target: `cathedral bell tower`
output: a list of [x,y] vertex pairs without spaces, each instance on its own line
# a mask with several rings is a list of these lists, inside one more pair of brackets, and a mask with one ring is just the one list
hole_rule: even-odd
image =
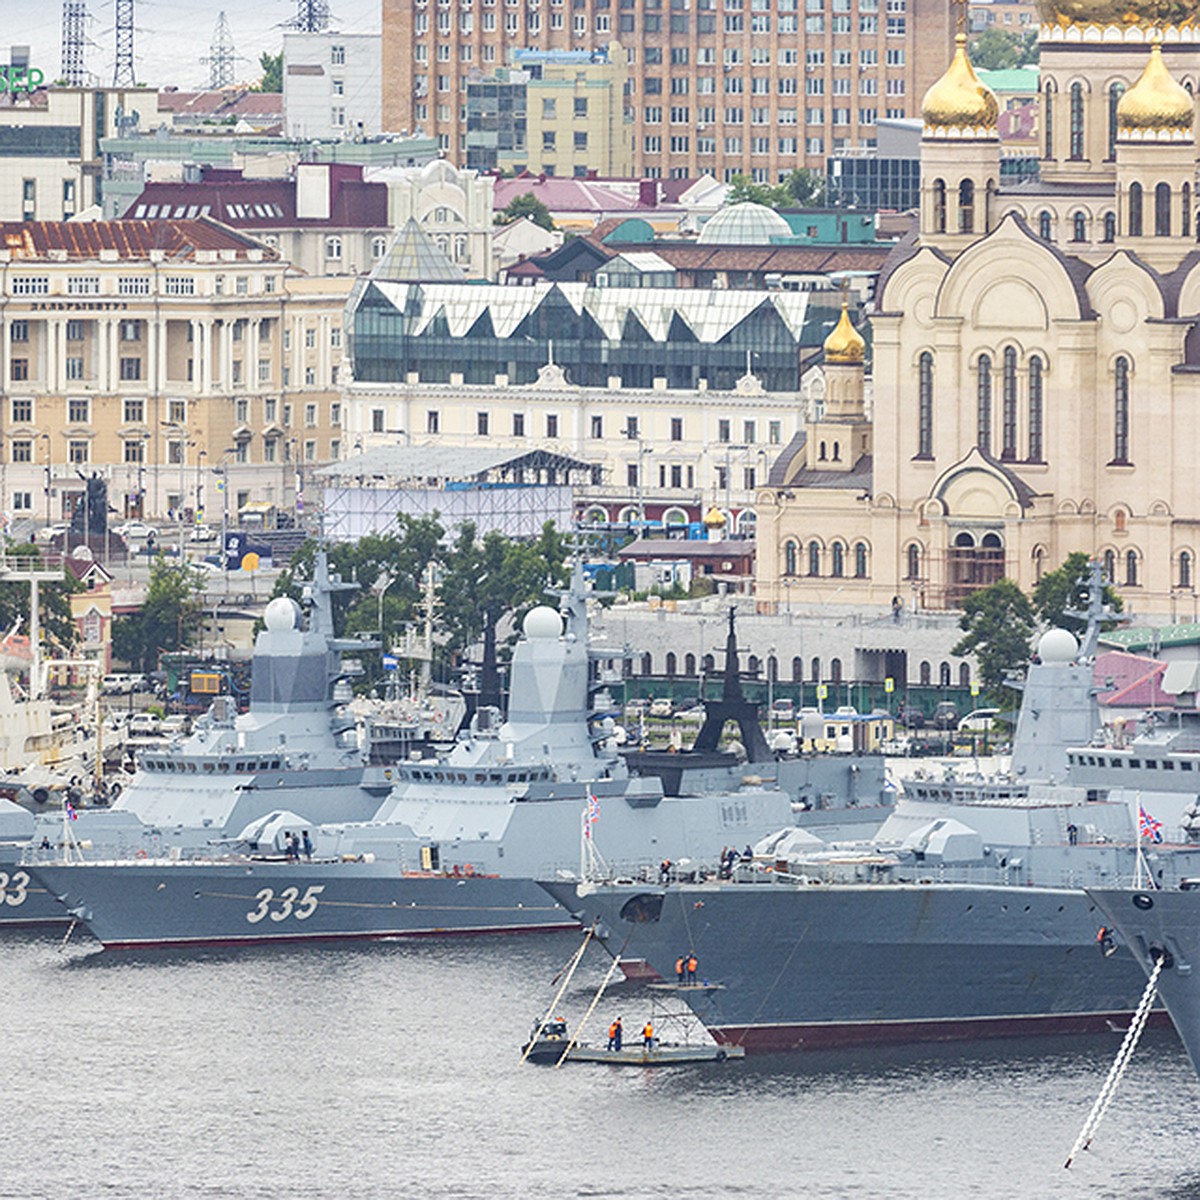
[[921,153],[921,242],[954,254],[991,230],[991,200],[999,182],[1000,146],[998,131],[999,104],[993,92],[978,78],[967,54],[965,33],[956,37],[956,51],[946,73],[927,91],[922,104],[923,130]]
[[865,342],[850,320],[847,303],[843,300],[840,319],[824,343],[826,393],[822,419],[810,426],[807,444],[806,466],[811,470],[844,471],[851,469],[861,456],[871,452],[871,427],[865,411],[864,392],[864,362]]

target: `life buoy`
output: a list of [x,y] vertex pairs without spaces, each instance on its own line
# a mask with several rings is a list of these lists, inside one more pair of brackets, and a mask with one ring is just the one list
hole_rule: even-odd
[[432,720],[434,724],[441,724],[443,720],[443,714],[437,710],[432,713]]
[[135,852],[135,857],[139,859],[144,859],[148,857],[146,849],[140,849]]
[[475,876],[475,871],[473,865],[467,862],[463,868],[464,875],[471,877]]

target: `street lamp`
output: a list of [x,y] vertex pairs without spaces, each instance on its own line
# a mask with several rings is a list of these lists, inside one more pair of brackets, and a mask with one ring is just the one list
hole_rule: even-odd
[[39,436],[46,444],[46,462],[44,470],[44,488],[46,515],[46,523],[50,525],[51,517],[52,451],[52,445],[49,433],[43,431]]
[[636,537],[640,540],[644,535],[646,526],[644,491],[645,487],[644,468],[644,456],[653,451],[647,449],[638,424],[631,420],[626,427],[625,434],[628,439],[636,441],[637,445],[636,491],[638,522],[638,529]]
[[774,689],[777,666],[776,661],[776,647],[773,645],[768,647],[768,654],[766,666],[767,670],[768,702],[768,722],[769,728],[773,728],[775,723],[773,701],[774,703]]
[[208,453],[204,448],[198,451],[197,460],[195,506],[196,521],[201,521],[204,509],[203,500],[203,465]]
[[185,475],[186,469],[186,449],[189,444],[188,439],[189,431],[177,421],[163,421],[159,423],[165,428],[174,432],[176,436],[173,442],[178,445],[180,475],[177,513],[178,537],[178,558],[181,565],[184,560],[184,505],[186,493]]

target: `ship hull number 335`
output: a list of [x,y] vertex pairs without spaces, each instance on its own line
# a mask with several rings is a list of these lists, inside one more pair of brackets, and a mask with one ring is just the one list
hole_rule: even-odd
[[269,917],[271,921],[279,923],[292,918],[303,922],[313,915],[319,904],[318,896],[325,890],[325,885],[311,885],[301,894],[299,887],[291,886],[282,889],[277,895],[273,888],[267,887],[258,891],[254,898],[258,903],[246,916],[247,923],[256,924]]

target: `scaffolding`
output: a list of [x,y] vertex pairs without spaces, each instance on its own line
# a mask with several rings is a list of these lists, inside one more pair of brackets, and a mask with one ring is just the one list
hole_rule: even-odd
[[67,85],[73,87],[83,87],[89,82],[89,75],[85,68],[84,51],[86,40],[86,24],[89,15],[84,0],[64,0],[62,14],[61,74]]

